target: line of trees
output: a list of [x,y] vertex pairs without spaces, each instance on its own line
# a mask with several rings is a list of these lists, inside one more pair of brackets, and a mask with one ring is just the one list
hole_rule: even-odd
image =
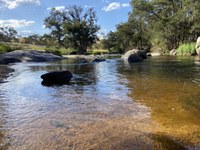
[[62,11],[60,11],[54,8],[53,7],[49,15],[49,16],[44,19],[44,24],[46,28],[50,29],[51,33],[49,34],[40,35],[34,34],[27,37],[17,38],[17,33],[15,29],[10,27],[4,27],[0,28],[0,41],[3,42],[9,42],[13,41],[14,38],[17,42],[17,40],[22,43],[41,45],[58,47],[71,48],[77,50],[77,53],[82,54],[86,53],[87,49],[91,47],[98,39],[98,38],[97,34],[100,29],[100,25],[97,25],[97,21],[96,12],[91,8],[87,9],[89,10],[85,10],[81,7],[75,5],[69,7]]
[[5,42],[11,42],[12,40],[16,40],[17,32],[13,27],[0,27],[0,41]]
[[[99,42],[103,49],[108,49],[112,53],[123,53],[128,50],[135,48],[147,50],[154,46],[160,47],[165,50],[170,50],[179,47],[180,44],[194,42],[200,34],[200,27],[199,23],[200,17],[200,4],[198,0],[131,0],[132,12],[129,13],[128,21],[117,25],[116,27],[116,31],[108,33],[104,39]],[[91,8],[87,10],[75,5],[70,7],[69,7],[62,11],[57,10],[53,7],[48,17],[44,18],[44,25],[52,32],[49,34],[45,34],[41,36],[37,35],[32,35],[28,37],[24,38],[26,43],[62,47],[75,49],[80,54],[84,54],[87,50],[89,48],[98,41],[97,34],[100,28],[97,24],[97,19],[95,11]],[[5,27],[7,28],[0,28],[0,40],[3,41],[8,42],[16,37],[17,33],[13,28]]]
[[117,31],[109,33],[104,41],[104,46],[112,51],[117,51],[117,52],[131,49],[133,48],[146,49],[146,50],[153,46],[159,46],[166,50],[170,50],[176,48],[183,43],[194,42],[200,34],[200,27],[199,23],[200,17],[200,5],[199,0],[189,0],[191,1],[185,0],[132,0],[131,3],[132,7],[132,11],[129,15],[129,18],[127,22],[117,25]]

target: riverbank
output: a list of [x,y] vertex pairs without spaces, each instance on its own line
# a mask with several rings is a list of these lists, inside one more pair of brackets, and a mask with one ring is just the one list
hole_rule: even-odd
[[0,83],[4,82],[5,78],[7,78],[8,77],[10,73],[14,71],[13,69],[9,68],[9,66],[5,65],[0,65]]
[[63,55],[64,58],[77,59],[93,59],[99,57],[107,58],[112,57],[120,57],[123,55],[121,54],[105,54],[103,55]]

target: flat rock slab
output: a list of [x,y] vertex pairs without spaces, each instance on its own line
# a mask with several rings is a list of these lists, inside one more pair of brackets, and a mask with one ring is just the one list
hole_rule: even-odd
[[6,64],[20,62],[42,62],[58,60],[62,59],[62,56],[60,56],[50,53],[44,51],[28,50],[17,50],[15,51],[3,54],[0,54],[0,64]]

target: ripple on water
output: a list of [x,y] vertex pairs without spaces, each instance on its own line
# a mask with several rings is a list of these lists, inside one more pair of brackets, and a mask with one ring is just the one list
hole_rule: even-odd
[[[177,120],[178,115],[185,120],[178,125],[185,125],[187,129],[191,124],[194,128],[196,116],[193,120],[187,118],[191,114],[195,116],[192,110],[196,107],[198,112],[199,107],[198,96],[198,91],[195,80],[199,86],[198,69],[190,59],[187,63],[179,58],[172,61],[170,58],[149,59],[145,62],[129,65],[118,59],[112,59],[107,62],[92,64],[77,65],[72,61],[63,64],[55,63],[39,63],[17,64],[13,66],[16,71],[13,77],[9,78],[9,82],[0,85],[1,92],[0,96],[1,104],[0,110],[2,113],[0,121],[5,120],[2,124],[2,139],[9,137],[8,143],[10,149],[77,149],[141,149],[157,149],[171,147],[183,147],[179,141],[183,133],[175,127],[176,123],[169,120]],[[41,75],[52,70],[69,70],[75,75],[70,85],[47,87],[41,85]],[[175,110],[187,110],[181,115]],[[187,140],[191,142],[191,138],[198,139],[194,136],[189,136]],[[175,112],[167,110],[173,108]],[[190,132],[197,132],[191,129]],[[181,98],[186,96],[186,100]],[[173,134],[173,129],[177,129]],[[183,123],[189,121],[189,124]]]

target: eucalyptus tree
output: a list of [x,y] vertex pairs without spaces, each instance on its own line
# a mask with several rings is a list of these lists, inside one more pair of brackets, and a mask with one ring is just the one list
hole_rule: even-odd
[[79,53],[84,54],[88,48],[98,40],[97,33],[98,32],[100,28],[97,24],[97,19],[95,11],[94,11],[92,7],[85,11],[84,9],[78,6],[74,5],[74,6],[69,7],[62,11],[56,10],[54,7],[51,11],[50,14],[44,21],[45,26],[51,30],[51,34],[55,37],[60,45],[66,47],[66,48],[71,47],[77,49]]
[[0,41],[5,42],[10,42],[11,40],[15,40],[17,35],[17,31],[12,27],[0,27]]
[[200,12],[199,7],[200,9],[200,5],[198,1],[199,0],[189,0],[191,1],[185,0],[132,0],[132,4],[133,10],[132,14],[135,15],[145,18],[146,24],[147,22],[150,28],[149,32],[155,37],[154,41],[159,41],[157,42],[165,43],[167,48],[169,49],[176,48],[178,47],[180,43],[188,42],[192,41],[197,38],[199,34],[199,30],[200,28],[198,22],[200,18],[199,14]]

